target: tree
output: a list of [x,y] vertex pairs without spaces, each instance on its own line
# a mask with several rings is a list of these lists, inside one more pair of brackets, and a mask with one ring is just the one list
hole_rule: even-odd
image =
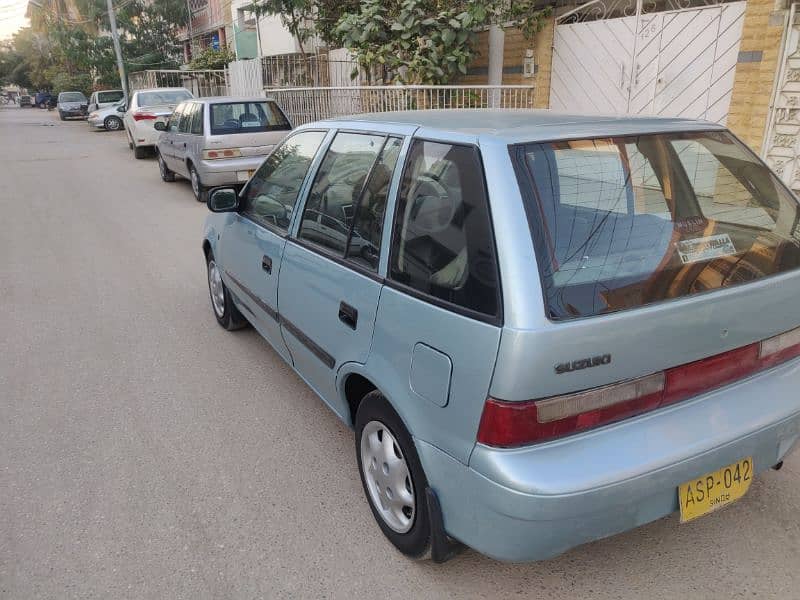
[[315,14],[315,0],[253,0],[255,1],[247,8],[258,17],[265,15],[280,15],[283,24],[298,42],[301,54],[305,55],[304,43],[314,34],[313,18]]
[[535,10],[535,0],[519,0],[510,5],[503,0],[468,0],[462,3],[456,3],[432,0],[362,0],[358,11],[342,17],[334,31],[334,37],[353,53],[360,67],[370,74],[375,64],[384,66],[389,81],[419,84],[442,84],[451,82],[454,77],[467,72],[467,67],[473,58],[476,30],[483,26],[515,20],[526,35],[531,36],[543,26],[544,18],[550,14],[550,8]]
[[236,59],[235,53],[228,48],[215,49],[209,46],[192,59],[189,64],[189,68],[195,70],[208,70],[221,69],[225,68],[228,64]]

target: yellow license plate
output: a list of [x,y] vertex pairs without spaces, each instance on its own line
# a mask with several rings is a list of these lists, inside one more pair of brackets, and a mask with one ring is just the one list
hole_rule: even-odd
[[710,513],[730,504],[745,495],[749,488],[754,474],[752,458],[748,457],[728,466],[693,480],[681,484],[678,489],[681,523],[687,522]]

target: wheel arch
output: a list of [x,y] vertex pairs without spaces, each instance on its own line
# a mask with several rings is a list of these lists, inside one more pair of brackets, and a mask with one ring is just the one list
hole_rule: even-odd
[[381,393],[403,422],[406,428],[413,437],[412,427],[408,420],[409,416],[396,401],[392,394],[380,380],[367,370],[364,364],[352,362],[343,364],[340,368],[337,378],[337,385],[340,397],[344,406],[345,414],[341,416],[348,426],[354,428],[355,420],[358,409],[365,396],[374,390]]

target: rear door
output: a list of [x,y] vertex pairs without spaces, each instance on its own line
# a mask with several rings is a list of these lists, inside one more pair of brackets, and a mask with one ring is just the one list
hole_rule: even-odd
[[278,319],[278,278],[281,271],[285,241],[298,199],[310,168],[327,133],[318,130],[301,132],[288,139],[261,166],[242,192],[239,211],[227,224],[220,238],[218,259],[223,267],[223,278],[251,323],[288,362],[292,360],[282,339]]
[[500,338],[502,318],[498,271],[494,240],[480,152],[475,145],[416,139],[409,149],[396,202],[386,284],[380,298],[369,370],[386,374],[385,386],[406,401],[397,408],[403,418],[414,425],[414,436],[432,443],[465,463],[472,448],[482,408],[488,393]]
[[340,366],[348,362],[365,363],[370,350],[376,313],[383,283],[377,275],[386,203],[391,182],[403,142],[403,137],[378,133],[339,131],[329,146],[313,181],[297,231],[287,244],[281,269],[278,298],[282,333],[294,359],[295,367],[302,376],[337,413],[345,418],[347,411],[336,390],[336,374]]

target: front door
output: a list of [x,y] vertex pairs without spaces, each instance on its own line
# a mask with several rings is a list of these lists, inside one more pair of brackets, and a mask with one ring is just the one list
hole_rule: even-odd
[[403,141],[401,137],[379,134],[339,132],[332,141],[316,174],[296,233],[287,244],[281,269],[278,302],[282,331],[298,372],[341,417],[347,418],[347,407],[337,393],[335,384],[338,367],[347,362],[365,363],[369,354],[378,304],[383,284],[377,276],[387,196]]
[[223,279],[250,321],[284,358],[292,361],[282,340],[278,320],[278,279],[282,263],[285,241],[296,203],[311,164],[325,136],[324,131],[307,131],[291,136],[264,162],[242,192],[239,212],[230,219],[220,239],[220,261],[223,268]]

